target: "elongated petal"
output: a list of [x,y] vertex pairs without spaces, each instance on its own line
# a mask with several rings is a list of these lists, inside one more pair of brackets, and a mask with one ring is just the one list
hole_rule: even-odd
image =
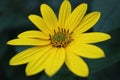
[[50,46],[46,46],[48,47],[44,47],[44,49],[43,49],[37,53],[36,54],[36,55],[32,57],[35,57],[31,59],[33,60],[28,64],[26,68],[26,72],[27,76],[33,75],[38,73],[42,71],[45,67],[46,65],[46,61],[49,56],[51,53],[51,48],[53,47]]
[[8,41],[7,44],[12,45],[31,45],[42,46],[50,44],[50,41],[46,40],[34,39],[15,39]]
[[66,57],[65,62],[67,66],[69,69],[70,70],[75,74],[79,76],[86,77],[88,76],[89,72],[87,64],[79,57],[70,51],[68,50],[66,50]]
[[62,48],[56,48],[51,52],[53,53],[49,53],[52,55],[50,55],[46,64],[46,66],[45,71],[48,76],[52,76],[60,69],[63,64],[65,60],[65,50]]
[[48,27],[48,29],[50,29],[52,31],[58,27],[58,25],[57,22],[58,24],[56,16],[54,12],[51,8],[52,7],[47,6],[49,5],[43,4],[42,3],[41,8],[40,6],[42,16],[45,22]]
[[78,42],[80,41],[80,43],[94,43],[104,41],[110,39],[112,37],[108,34],[99,32],[93,32],[89,33],[85,33],[78,36],[78,35],[73,36],[77,43]]
[[99,58],[105,57],[104,51],[98,47],[93,45],[87,44],[71,44],[67,49],[76,54],[82,57],[94,59]]
[[49,39],[49,36],[46,34],[40,31],[34,30],[29,30],[31,31],[26,31],[18,35],[18,38],[27,38],[25,39],[30,38],[36,39],[34,38],[41,39]]
[[37,25],[35,26],[43,32],[48,34],[51,33],[49,29],[44,21],[40,16],[34,15],[29,15],[28,17],[31,22],[35,25]]
[[70,14],[71,12],[71,5],[69,1],[68,0],[64,0],[60,8],[59,15],[59,27],[64,28],[66,20]]
[[85,16],[81,22],[78,27],[74,32],[78,34],[82,33],[88,30],[96,24],[100,17],[100,14],[102,13],[98,12],[93,12]]
[[10,65],[19,65],[27,63],[32,60],[30,59],[38,52],[42,50],[42,48],[40,47],[32,47],[34,48],[30,48],[19,53],[13,57],[10,61]]
[[77,7],[75,9],[68,18],[65,25],[66,29],[69,29],[71,33],[71,31],[73,31],[77,26],[78,28],[78,26],[80,23],[83,17],[86,12],[87,8],[87,4],[83,3],[84,4],[81,4]]

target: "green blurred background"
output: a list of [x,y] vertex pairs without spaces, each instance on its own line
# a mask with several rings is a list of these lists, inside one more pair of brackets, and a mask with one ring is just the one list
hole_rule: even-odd
[[40,73],[36,75],[28,77],[27,78],[24,71],[26,65],[16,66],[9,66],[9,61],[14,55],[28,47],[21,46],[17,47],[18,46],[10,46],[6,45],[6,43],[8,40],[16,38],[16,36],[20,33],[24,31],[34,29],[38,29],[27,19],[28,15],[32,13],[34,14],[41,15],[39,11],[39,6],[43,3],[49,4],[54,10],[57,16],[59,9],[59,7],[61,3],[63,0],[1,0],[0,3],[0,80],[120,80],[120,34],[120,0],[70,0],[70,1],[72,5],[73,9],[79,4],[85,2],[86,4],[87,2],[89,6],[87,14],[88,13],[92,11],[100,11],[102,14],[102,16],[100,20],[94,27],[92,30],[95,31],[99,31],[109,33],[112,37],[112,39],[101,43],[95,44],[101,47],[105,52],[106,56],[106,58],[102,59],[92,59],[94,60],[88,59],[84,59],[87,63],[89,66],[90,70],[90,74],[88,78],[81,78],[72,74],[64,65],[62,68],[56,75],[51,78],[50,78],[43,72]]

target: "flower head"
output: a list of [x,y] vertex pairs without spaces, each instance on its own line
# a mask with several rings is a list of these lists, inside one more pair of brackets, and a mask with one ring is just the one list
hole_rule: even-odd
[[81,4],[78,6],[71,12],[71,5],[69,1],[68,0],[64,0],[60,8],[58,18],[58,20],[54,12],[48,5],[44,4],[43,3],[40,7],[42,17],[33,14],[28,17],[31,22],[35,25],[36,25],[39,30],[32,30],[26,31],[18,35],[18,37],[19,38],[8,41],[7,44],[12,45],[29,45],[33,47],[21,52],[15,56],[10,60],[10,65],[17,65],[26,64],[27,62],[26,73],[28,76],[33,75],[38,73],[44,70],[47,75],[52,76],[59,70],[64,63],[65,63],[69,70],[78,76],[87,77],[89,73],[89,70],[87,64],[83,61],[82,57],[94,59],[99,58],[105,57],[103,50],[98,47],[94,45],[91,44],[103,41],[110,39],[110,35],[100,32],[94,32],[84,33],[88,30],[93,26],[94,26],[99,19],[100,17],[100,12],[93,12],[86,15],[85,15],[87,8],[87,4],[85,3]]

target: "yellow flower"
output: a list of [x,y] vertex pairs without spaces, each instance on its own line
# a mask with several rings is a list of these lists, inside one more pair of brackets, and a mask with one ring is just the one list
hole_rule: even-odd
[[84,33],[97,23],[96,22],[100,19],[100,12],[94,12],[90,13],[85,16],[84,16],[86,12],[87,8],[87,4],[85,3],[81,4],[78,6],[71,12],[71,5],[69,1],[68,0],[64,0],[61,6],[59,11],[58,20],[54,12],[48,5],[44,4],[40,5],[40,9],[42,16],[42,17],[32,14],[28,17],[33,24],[36,25],[39,30],[32,30],[26,31],[18,35],[18,39],[14,39],[7,42],[7,44],[12,45],[28,45],[33,46],[33,47],[21,52],[15,56],[10,60],[10,65],[17,65],[26,64],[27,62],[26,73],[28,76],[36,74],[44,70],[47,75],[49,76],[53,76],[61,67],[64,63],[68,68],[70,71],[79,76],[83,77],[87,77],[89,73],[89,70],[87,64],[83,61],[82,57],[93,59],[105,57],[103,50],[98,47],[94,45],[91,44],[107,40],[111,38],[108,34],[100,32],[94,32]]

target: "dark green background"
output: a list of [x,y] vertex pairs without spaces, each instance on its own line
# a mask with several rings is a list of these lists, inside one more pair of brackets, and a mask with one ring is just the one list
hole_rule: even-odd
[[89,6],[88,13],[92,11],[100,11],[102,14],[102,16],[100,20],[94,27],[92,30],[95,31],[99,31],[108,33],[112,36],[111,40],[110,40],[96,44],[97,45],[101,47],[105,52],[106,56],[106,58],[102,59],[92,59],[94,60],[88,59],[84,59],[87,63],[89,66],[90,70],[90,74],[88,78],[81,78],[72,74],[64,65],[62,68],[56,75],[51,78],[50,78],[43,72],[40,73],[36,75],[30,77],[26,77],[24,70],[26,65],[17,66],[13,67],[14,66],[9,66],[9,61],[14,55],[28,47],[21,46],[23,47],[10,46],[6,45],[6,43],[8,40],[16,38],[17,35],[22,32],[28,30],[33,29],[37,29],[27,18],[28,15],[32,13],[39,15],[40,15],[39,10],[39,5],[43,3],[49,4],[54,10],[57,15],[58,13],[59,7],[62,1],[63,0],[1,0],[0,3],[0,80],[120,80],[120,15],[120,0],[70,0],[70,1],[72,5],[73,9],[79,4],[83,2],[88,3]]

